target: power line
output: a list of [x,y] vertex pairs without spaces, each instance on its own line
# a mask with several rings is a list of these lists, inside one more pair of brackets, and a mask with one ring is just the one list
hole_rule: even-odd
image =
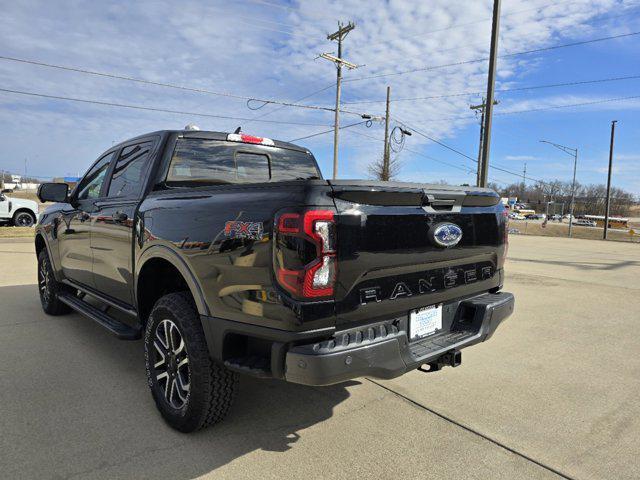
[[[270,2],[263,0],[249,0],[250,2],[255,3],[262,4],[267,6],[279,8],[294,12],[298,14],[302,14],[301,10],[295,8],[280,4]],[[313,12],[313,15],[318,17],[323,18],[329,19],[334,21],[335,17],[317,12]]]
[[[405,147],[404,150],[424,157],[442,164],[446,165],[450,167],[459,169],[464,171],[468,173],[473,173],[473,169],[462,167],[464,166],[452,164],[419,152],[410,149]],[[355,130],[349,131],[354,134],[374,140],[384,142],[384,140]]]
[[495,113],[495,115],[505,115],[525,113],[564,108],[584,106],[606,103],[627,100],[635,99],[639,99],[640,95],[636,95],[634,96],[621,97],[615,98],[607,99],[585,102],[570,104],[544,107],[511,111]]
[[[589,18],[589,25],[590,25],[620,18],[627,17],[631,14],[636,13],[628,11],[622,14],[602,16],[595,18]],[[508,27],[531,24],[538,24],[542,21],[549,20],[565,16],[565,12],[562,13],[548,16],[533,20],[529,20],[524,22],[511,23]],[[472,48],[478,46],[477,44],[466,44],[461,46],[437,50],[437,53],[442,53]],[[367,67],[368,67],[382,63],[389,63],[390,60],[393,61],[394,57],[389,58],[385,56],[384,60],[371,61],[367,61]],[[406,61],[407,58],[424,57],[423,53],[419,54],[413,55],[404,55],[396,58]],[[636,6],[631,6],[629,10],[633,10]],[[508,16],[509,15],[502,15],[501,18]],[[578,2],[570,2],[573,3],[580,3]],[[471,22],[474,23],[481,23],[479,22]],[[483,45],[482,48],[486,48]],[[483,22],[487,20],[482,20]]]
[[[395,117],[396,120],[402,124],[408,129],[429,140],[434,142],[455,153],[474,162],[474,163],[478,163],[478,160],[453,147],[442,142],[418,130],[414,127],[408,125],[399,118]],[[496,165],[489,165],[489,168],[522,178],[525,178],[525,180],[532,180],[540,183],[544,185],[548,185],[548,183],[542,180],[530,177],[525,177],[520,173],[509,170],[505,168],[500,167]]]
[[[244,121],[252,120],[250,118],[226,116],[220,115],[166,109],[157,107],[151,107],[93,100],[44,94],[39,93],[0,88],[0,92],[10,93],[28,96],[51,99],[60,100],[90,104],[148,111],[185,115]],[[310,126],[320,126],[327,127],[330,125],[314,123],[292,122],[269,120],[253,120],[263,123]]]
[[[630,75],[632,76],[613,77],[600,79],[579,81],[573,81],[561,83],[536,85],[520,87],[496,89],[496,92],[503,93],[509,92],[533,90],[551,88],[582,85],[621,81],[635,79],[639,79],[640,75]],[[393,102],[405,101],[428,100],[467,96],[482,95],[483,92],[476,91],[472,92],[463,92],[440,95],[417,97],[408,97],[391,100]],[[383,103],[387,100],[371,100],[367,101],[344,102],[342,103],[351,105],[362,104]]]
[[[492,17],[482,19],[464,23],[456,24],[446,27],[402,37],[400,39],[405,39],[428,35],[441,32],[487,22],[491,21]],[[558,5],[563,3],[565,6],[578,3],[584,3],[580,1],[562,2],[561,3],[557,2],[552,2],[539,6],[508,13],[501,16],[501,18],[504,18],[536,10],[541,10],[550,6]],[[376,46],[381,44],[385,44],[391,42],[388,40],[385,41],[366,45],[369,46]]]
[[477,164],[478,160],[456,149],[418,130],[413,127],[408,126],[407,123],[396,117],[394,118],[408,129],[413,131],[419,135],[455,153],[473,161]]
[[[511,57],[530,54],[583,45],[599,42],[639,35],[640,31],[586,40],[564,44],[555,45],[517,52],[503,54],[499,57]],[[489,61],[488,57],[468,60],[433,66],[419,68],[398,72],[383,73],[374,75],[352,78],[344,81],[347,82],[352,82],[391,76],[396,76],[438,69],[448,67],[482,62]]]
[[269,31],[280,33],[291,36],[298,37],[307,37],[307,35],[302,33],[286,31],[284,30],[273,28],[256,24],[242,20],[237,20],[236,18],[236,22],[256,28],[264,30]]
[[[333,127],[332,129],[319,132],[309,135],[289,140],[287,141],[289,142],[293,142],[310,138],[318,136],[325,134],[334,132],[334,131]],[[371,120],[363,120],[363,121],[341,126],[339,128],[340,130],[367,123],[371,122],[369,121]]]
[[[636,99],[640,98],[640,95],[635,95],[631,96],[621,97],[598,100],[576,103],[535,108],[525,109],[494,113],[494,116],[499,116],[517,114],[527,113],[567,108],[585,106],[608,103],[627,100]],[[435,119],[424,120],[427,122],[440,122],[461,119],[472,119],[475,117],[468,115],[457,115],[459,116],[442,117]]]
[[[300,98],[293,101],[292,103],[298,103],[317,94],[325,91],[333,87],[337,84],[333,83],[320,89],[310,93]],[[280,106],[276,108],[261,115],[256,116],[250,121],[245,124],[246,125],[266,116],[270,115],[287,107],[285,106]]]
[[[459,165],[453,164],[420,152],[404,147],[403,150],[407,151],[414,154],[422,157],[436,162],[465,172],[468,174],[473,174],[475,173],[473,169]],[[355,130],[350,130],[350,132],[360,136],[366,137],[378,141],[385,141],[378,138],[359,132]],[[490,180],[507,185],[510,183],[490,176]]]
[[[3,60],[68,71],[107,78],[116,79],[169,88],[198,93],[208,94],[213,95],[261,103],[264,105],[271,104],[281,105],[285,107],[293,107],[333,112],[334,108],[310,105],[303,105],[295,103],[268,99],[264,99],[225,92],[218,92],[200,88],[189,87],[163,82],[155,81],[122,75],[104,72],[100,72],[83,68],[72,67],[7,56],[0,55],[0,60]],[[360,113],[347,110],[342,110],[342,112],[354,115],[363,116]]]

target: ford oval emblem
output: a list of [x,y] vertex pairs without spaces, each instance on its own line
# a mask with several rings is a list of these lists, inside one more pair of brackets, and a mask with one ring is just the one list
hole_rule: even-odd
[[451,247],[457,245],[462,238],[463,233],[461,228],[459,226],[452,223],[441,223],[434,226],[431,235],[433,242],[440,247]]

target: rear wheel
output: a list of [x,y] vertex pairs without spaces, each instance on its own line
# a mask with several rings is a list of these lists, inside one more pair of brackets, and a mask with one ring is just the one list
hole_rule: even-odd
[[60,301],[58,296],[61,291],[65,289],[65,286],[56,281],[51,263],[45,248],[38,255],[38,285],[42,307],[45,312],[50,315],[60,315],[71,312],[71,308]]
[[191,432],[221,421],[227,414],[235,396],[237,385],[237,376],[223,366],[211,360],[198,314],[189,295],[182,292],[166,295],[157,301],[150,315],[145,332],[145,359],[148,383],[159,411],[170,426],[182,432]]
[[36,220],[34,215],[30,212],[26,211],[18,211],[13,218],[13,222],[14,226],[19,227],[31,227],[35,224]]

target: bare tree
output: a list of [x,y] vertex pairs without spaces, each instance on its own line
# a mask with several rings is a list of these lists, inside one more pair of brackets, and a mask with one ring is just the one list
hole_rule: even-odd
[[[571,198],[572,183],[559,180],[552,180],[545,182],[537,182],[532,185],[523,185],[523,183],[513,183],[497,190],[503,197],[517,197],[520,201],[528,204],[539,212],[545,212],[547,202],[562,203],[568,208]],[[576,182],[575,204],[574,210],[576,215],[592,214],[597,215],[603,215],[605,210],[606,186],[602,184],[583,185]],[[611,214],[615,215],[628,216],[631,208],[635,203],[634,195],[619,188],[612,188],[611,195]]]
[[380,157],[368,167],[370,176],[374,179],[378,180],[387,181],[395,179],[398,175],[400,171],[402,165],[397,156],[390,156],[389,165],[389,174],[388,178],[384,178],[384,162],[383,155],[380,155]]

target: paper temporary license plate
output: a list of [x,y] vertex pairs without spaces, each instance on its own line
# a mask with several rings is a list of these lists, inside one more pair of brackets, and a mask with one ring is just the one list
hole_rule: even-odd
[[432,334],[442,329],[442,305],[434,305],[410,311],[409,316],[410,339],[412,340],[424,337]]

